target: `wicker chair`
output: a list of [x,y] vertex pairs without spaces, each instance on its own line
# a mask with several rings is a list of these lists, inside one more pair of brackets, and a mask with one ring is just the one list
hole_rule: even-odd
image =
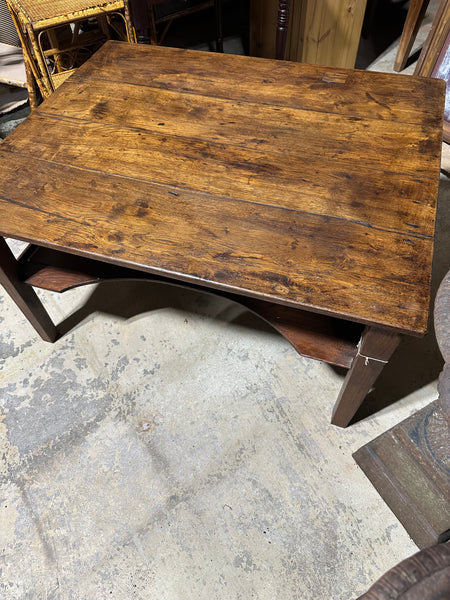
[[31,108],[36,107],[36,83],[43,98],[48,96],[96,49],[107,39],[114,37],[135,41],[129,13],[128,0],[55,0],[6,0],[21,41],[27,73],[28,88]]

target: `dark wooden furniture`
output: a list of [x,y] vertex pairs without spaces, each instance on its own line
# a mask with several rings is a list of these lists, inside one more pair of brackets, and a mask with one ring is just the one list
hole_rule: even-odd
[[443,541],[450,539],[450,456],[449,452],[450,432],[439,402],[435,401],[358,450],[354,455],[355,460],[370,480],[380,495],[396,516],[419,548],[425,548]]
[[421,551],[406,559],[391,569],[385,574],[371,587],[369,591],[361,596],[358,600],[443,600],[450,597],[450,546],[448,543],[434,546]]
[[[207,0],[183,6],[167,13],[163,15],[159,15],[159,6],[170,3],[173,4],[170,0],[130,0],[137,42],[140,43],[151,43],[155,44],[163,42],[168,29],[174,20],[205,9],[213,7],[214,9],[216,34],[216,51],[223,52],[222,11],[222,3],[226,0]],[[165,25],[164,30],[158,39],[157,29],[157,25]]]
[[[135,28],[137,41],[140,43],[160,43],[164,38],[168,28],[174,19],[213,6],[214,8],[216,28],[216,50],[223,53],[222,8],[222,2],[225,0],[209,0],[177,12],[168,14],[158,18],[157,14],[158,6],[166,3],[171,0],[130,0],[130,4],[133,16],[133,23]],[[290,0],[278,0],[277,16],[274,30],[276,33],[276,40],[275,44],[276,48],[274,57],[278,59],[285,59],[290,11]],[[157,36],[156,25],[164,22],[167,26],[159,40]]]
[[31,286],[60,290],[108,277],[143,276],[222,293],[248,306],[275,326],[302,353],[349,369],[331,418],[336,425],[347,425],[398,344],[401,334],[422,335],[426,330],[441,145],[444,84],[440,81],[144,45],[107,42],[0,145],[0,234],[32,243],[17,262],[3,242],[0,248],[0,280],[44,339],[55,339],[58,334]]
[[278,5],[277,20],[275,50],[275,59],[284,59],[286,54],[287,38],[289,24],[290,10],[290,0],[279,0]]

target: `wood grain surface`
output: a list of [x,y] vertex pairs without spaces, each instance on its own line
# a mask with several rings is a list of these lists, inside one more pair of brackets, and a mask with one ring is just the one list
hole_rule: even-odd
[[[328,65],[343,67],[354,67],[366,6],[366,0],[291,0],[288,40],[286,57],[290,60],[305,63]],[[276,58],[275,25],[277,16],[278,0],[250,0],[250,54],[267,58]]]
[[292,20],[292,29],[290,38],[289,55],[292,59],[313,64],[330,65],[345,67],[354,67],[356,59],[366,7],[367,0],[308,0],[304,2],[298,2],[300,13],[299,18]]
[[111,42],[86,63],[2,144],[0,152],[0,232],[4,235],[145,271],[292,306],[421,335],[426,328],[440,154],[444,86],[437,80],[333,69],[259,59]]

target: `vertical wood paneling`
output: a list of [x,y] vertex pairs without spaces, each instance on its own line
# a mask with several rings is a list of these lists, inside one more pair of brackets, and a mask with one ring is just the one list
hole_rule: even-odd
[[[339,67],[354,67],[367,0],[291,0],[291,13],[287,52],[287,59],[295,61]],[[278,0],[252,0],[251,4],[250,43],[251,54],[272,59],[275,55],[275,40],[276,18]]]

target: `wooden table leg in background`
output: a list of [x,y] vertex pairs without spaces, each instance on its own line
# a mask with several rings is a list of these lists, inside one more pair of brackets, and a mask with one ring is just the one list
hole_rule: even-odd
[[357,353],[345,379],[333,410],[332,423],[345,428],[353,417],[367,394],[373,386],[377,378],[399,344],[401,337],[398,333],[373,327],[367,326],[362,334]]
[[52,342],[57,339],[58,335],[56,327],[32,287],[22,282],[19,275],[17,261],[3,237],[0,237],[0,283],[11,297],[39,334],[46,341]]
[[137,43],[144,44],[156,43],[156,39],[152,39],[156,33],[152,31],[152,22],[150,14],[154,3],[150,0],[131,0],[129,1],[132,17],[133,25],[135,29]]
[[409,57],[411,50],[429,3],[429,0],[411,0],[410,6],[407,15],[402,34],[394,66],[394,70],[398,72],[403,70]]

